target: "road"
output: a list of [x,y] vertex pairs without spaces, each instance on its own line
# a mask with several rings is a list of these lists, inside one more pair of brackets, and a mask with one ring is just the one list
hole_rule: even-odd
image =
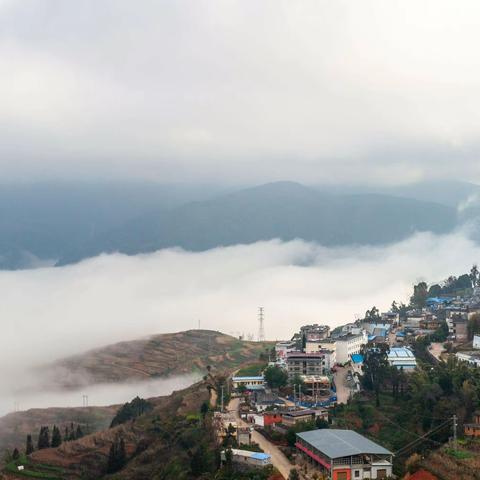
[[437,360],[441,360],[441,354],[446,351],[445,350],[443,346],[443,343],[431,343],[429,351]]
[[[293,466],[277,446],[272,443],[257,431],[255,429],[252,433],[252,440],[259,445],[265,453],[271,455],[272,464],[280,473],[285,479],[288,479],[289,474]],[[242,420],[239,415],[239,406],[240,398],[232,398],[228,406],[228,410],[235,414],[239,426],[246,426],[251,427],[251,425]]]
[[337,399],[337,403],[342,404],[346,404],[351,394],[351,390],[349,386],[347,386],[346,375],[347,377],[348,368],[341,367],[337,366],[336,368],[337,370],[334,375],[336,390]]

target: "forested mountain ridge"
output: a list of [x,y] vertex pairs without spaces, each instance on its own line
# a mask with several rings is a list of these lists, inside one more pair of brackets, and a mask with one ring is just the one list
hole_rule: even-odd
[[168,210],[154,212],[134,219],[119,227],[99,235],[61,258],[58,265],[70,263],[105,252],[117,251],[128,254],[153,251],[169,247],[179,247],[193,251],[201,251],[221,246],[252,243],[276,238],[286,241],[296,239],[315,242],[327,246],[387,244],[398,241],[418,231],[429,231],[435,233],[445,233],[454,229],[457,224],[456,208],[436,203],[378,194],[356,194],[342,195],[326,193],[291,182],[279,182],[247,189],[203,201],[193,202]]

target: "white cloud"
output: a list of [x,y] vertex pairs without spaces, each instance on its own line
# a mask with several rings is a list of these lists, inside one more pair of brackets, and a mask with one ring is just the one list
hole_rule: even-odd
[[258,180],[285,178],[315,181],[348,179],[399,182],[428,177],[480,178],[478,158],[480,97],[476,88],[480,80],[480,67],[475,50],[480,35],[475,20],[480,12],[478,1],[464,0],[457,6],[446,0],[388,2],[377,0],[304,1],[218,1],[178,0],[174,2],[145,1],[140,5],[118,0],[101,2],[7,2],[0,7],[0,92],[3,159],[0,164],[4,176],[56,176],[93,175],[171,179]]
[[269,339],[288,338],[301,325],[308,322],[324,322],[333,326],[350,321],[373,305],[386,309],[393,299],[407,300],[413,283],[419,279],[438,281],[452,274],[463,274],[480,256],[480,248],[462,234],[458,233],[439,237],[423,233],[390,247],[326,248],[300,241],[284,243],[274,241],[216,249],[201,253],[191,253],[179,250],[166,250],[140,256],[105,255],[70,266],[0,273],[2,332],[0,339],[0,363],[5,368],[36,364],[109,343],[150,334],[196,328],[200,318],[202,327],[237,334],[257,333],[257,307],[263,305],[266,311],[266,334]]

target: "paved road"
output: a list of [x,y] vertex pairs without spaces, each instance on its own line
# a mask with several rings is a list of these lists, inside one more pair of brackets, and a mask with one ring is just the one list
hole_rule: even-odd
[[[252,440],[260,446],[265,453],[271,455],[272,463],[286,480],[287,479],[293,466],[277,446],[272,443],[257,431],[252,431]],[[238,410],[240,399],[238,398],[233,398],[228,405],[228,410],[234,413],[237,419],[238,425],[245,426],[250,426],[252,425],[245,422],[240,418]]]
[[336,389],[337,399],[337,403],[342,404],[346,404],[351,394],[351,390],[349,386],[347,386],[346,376],[349,368],[340,367],[336,367],[337,369],[334,376]]

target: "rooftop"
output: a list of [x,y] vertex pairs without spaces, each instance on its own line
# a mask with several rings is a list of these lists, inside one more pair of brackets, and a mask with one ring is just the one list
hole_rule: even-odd
[[303,409],[305,410],[301,410],[284,412],[283,415],[286,416],[298,417],[306,415],[314,415],[316,411],[308,409]]
[[389,359],[402,358],[406,358],[415,359],[415,357],[413,353],[410,349],[403,347],[391,347],[389,353],[388,352],[388,357]]
[[363,355],[359,354],[353,354],[352,353],[351,358],[354,364],[359,364],[363,362]]
[[260,460],[266,460],[271,458],[272,457],[268,454],[257,452],[247,451],[249,450],[232,449],[232,454],[235,455],[242,456],[250,458],[252,458]]
[[265,377],[261,376],[236,376],[231,379],[234,381],[263,381]]
[[309,443],[331,459],[354,455],[366,454],[387,455],[394,455],[390,451],[352,430],[326,429],[322,429],[299,433],[296,435],[301,439]]

